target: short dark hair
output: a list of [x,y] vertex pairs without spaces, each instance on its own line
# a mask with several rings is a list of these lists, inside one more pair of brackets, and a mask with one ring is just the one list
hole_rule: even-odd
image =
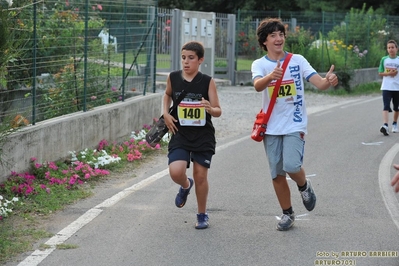
[[398,45],[396,41],[394,40],[389,40],[387,43],[387,44],[392,43],[394,44],[397,49],[398,47]]
[[182,47],[181,51],[186,50],[190,51],[194,51],[198,57],[198,59],[200,59],[204,57],[204,46],[199,42],[195,41],[192,41],[185,43]]
[[262,20],[259,25],[256,32],[258,38],[258,42],[260,46],[263,50],[267,51],[267,47],[263,44],[266,40],[268,35],[276,31],[280,31],[286,36],[285,27],[281,19],[277,18],[267,18],[263,20]]

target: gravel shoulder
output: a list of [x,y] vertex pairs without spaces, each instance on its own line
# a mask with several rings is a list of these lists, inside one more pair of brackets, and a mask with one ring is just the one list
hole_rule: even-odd
[[[220,117],[212,119],[216,132],[217,141],[223,140],[228,137],[239,135],[246,133],[250,134],[256,115],[261,110],[261,103],[262,95],[260,92],[256,92],[252,86],[218,86],[218,94],[220,103],[222,110],[222,114]],[[305,94],[306,105],[308,112],[328,105],[341,104],[363,98],[371,98],[377,95],[359,96],[335,96],[307,91]]]

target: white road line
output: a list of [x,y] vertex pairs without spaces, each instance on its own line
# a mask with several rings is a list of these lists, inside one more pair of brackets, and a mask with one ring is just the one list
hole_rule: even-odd
[[[111,207],[122,199],[135,192],[147,186],[161,178],[169,174],[169,172],[167,168],[125,189],[111,197],[105,200],[101,203],[89,210],[73,222],[59,232],[44,244],[51,247],[44,250],[36,250],[30,255],[17,265],[20,266],[36,266],[55,250],[57,245],[64,243],[67,239],[73,235],[84,226],[91,222],[95,218],[103,211],[102,208],[106,208]],[[247,136],[227,143],[220,146],[216,148],[217,152],[223,150],[242,141],[246,140],[250,138],[250,136]]]
[[[168,173],[168,168],[160,172],[155,174],[124,190],[105,200],[98,205],[90,209],[76,220],[63,229],[54,236],[48,240],[45,244],[50,246],[50,248],[43,250],[36,250],[30,255],[17,265],[20,266],[36,266],[55,250],[57,245],[64,243],[67,239],[98,216],[103,210],[100,208],[107,208],[112,206],[127,196],[167,175]],[[344,105],[349,103],[353,104],[354,101],[346,101],[342,103],[324,106],[320,108],[308,108],[308,115],[329,109],[338,106]],[[250,138],[249,134],[248,136],[232,141],[217,147],[216,151],[220,151]],[[399,227],[399,211],[396,211],[395,215],[398,219],[395,223]],[[388,173],[388,179],[389,177],[389,171]],[[381,186],[381,180],[380,182],[380,188]],[[397,205],[397,201],[395,197],[396,203]],[[399,144],[398,149],[399,151]]]
[[380,189],[385,205],[389,212],[393,221],[399,230],[399,211],[398,207],[399,203],[396,196],[394,191],[390,184],[391,177],[390,170],[392,166],[393,161],[396,155],[399,151],[399,145],[397,142],[385,155],[380,163],[378,175]]
[[93,208],[89,210],[84,214],[77,219],[59,232],[54,236],[48,240],[45,244],[46,245],[50,246],[50,248],[42,250],[35,250],[33,253],[20,263],[17,265],[22,266],[31,266],[38,265],[42,261],[56,249],[56,246],[61,244],[74,234],[85,225],[87,224],[100,214],[102,210]]

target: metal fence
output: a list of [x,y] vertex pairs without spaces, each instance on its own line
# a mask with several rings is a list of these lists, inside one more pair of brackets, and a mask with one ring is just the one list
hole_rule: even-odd
[[381,57],[386,54],[386,44],[389,39],[393,39],[399,41],[399,16],[392,16],[377,14],[374,11],[362,9],[363,10],[352,10],[346,13],[318,12],[309,12],[273,11],[269,12],[261,11],[237,11],[237,45],[236,49],[238,57],[254,59],[258,57],[261,52],[256,39],[256,29],[262,19],[269,17],[280,17],[286,25],[287,29],[287,35],[285,48],[291,52],[303,54],[318,71],[322,72],[327,71],[333,63],[341,69],[350,69],[374,67],[378,66]]
[[127,1],[121,0],[99,1],[103,4],[93,4],[88,1],[56,0],[38,1],[32,4],[28,1],[16,1],[10,6],[1,8],[0,33],[4,33],[0,44],[0,97],[1,101],[0,118],[2,125],[16,127],[75,112],[86,111],[105,104],[121,101],[137,94],[142,94],[155,84],[155,59],[152,50],[156,41],[154,37],[156,25],[155,12],[156,1]]
[[[172,15],[174,10],[157,8],[157,0],[152,1],[118,0],[100,4],[92,4],[87,0],[83,2],[78,0],[55,0],[31,2],[27,0],[15,1],[10,7],[0,6],[0,52],[0,121],[2,125],[15,127],[57,117],[74,112],[88,111],[98,106],[124,100],[129,97],[155,89],[156,75],[157,70],[170,71],[173,60],[180,60],[179,56],[171,56]],[[287,26],[286,48],[290,51],[303,54],[319,72],[324,72],[332,63],[343,69],[376,67],[382,56],[386,54],[386,42],[390,39],[399,40],[399,17],[374,14],[365,10],[342,13],[316,12],[256,11],[239,11],[235,14],[235,64],[241,60],[251,61],[263,54],[258,45],[256,37],[256,29],[260,21],[267,17],[280,17]],[[231,61],[226,60],[229,43],[227,26],[232,15],[217,13],[215,27],[215,75],[221,74]]]

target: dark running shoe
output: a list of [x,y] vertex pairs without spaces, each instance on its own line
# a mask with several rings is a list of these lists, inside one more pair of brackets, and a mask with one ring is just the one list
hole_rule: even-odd
[[295,218],[295,214],[293,213],[291,214],[284,214],[282,215],[280,220],[277,225],[277,230],[281,231],[285,231],[291,228],[294,224]]
[[188,189],[183,189],[181,186],[178,193],[176,196],[175,200],[175,204],[178,208],[182,208],[185,204],[188,196],[193,185],[193,179],[189,178],[188,178],[190,185]]
[[197,222],[195,226],[196,229],[205,229],[209,227],[209,217],[207,213],[200,213],[198,214],[197,215]]
[[383,125],[382,127],[381,125],[380,131],[383,135],[388,136],[389,135],[389,131],[388,126]]
[[304,205],[308,211],[312,211],[314,209],[316,202],[316,196],[309,179],[307,179],[307,187],[304,191],[300,191],[300,192],[303,202]]

